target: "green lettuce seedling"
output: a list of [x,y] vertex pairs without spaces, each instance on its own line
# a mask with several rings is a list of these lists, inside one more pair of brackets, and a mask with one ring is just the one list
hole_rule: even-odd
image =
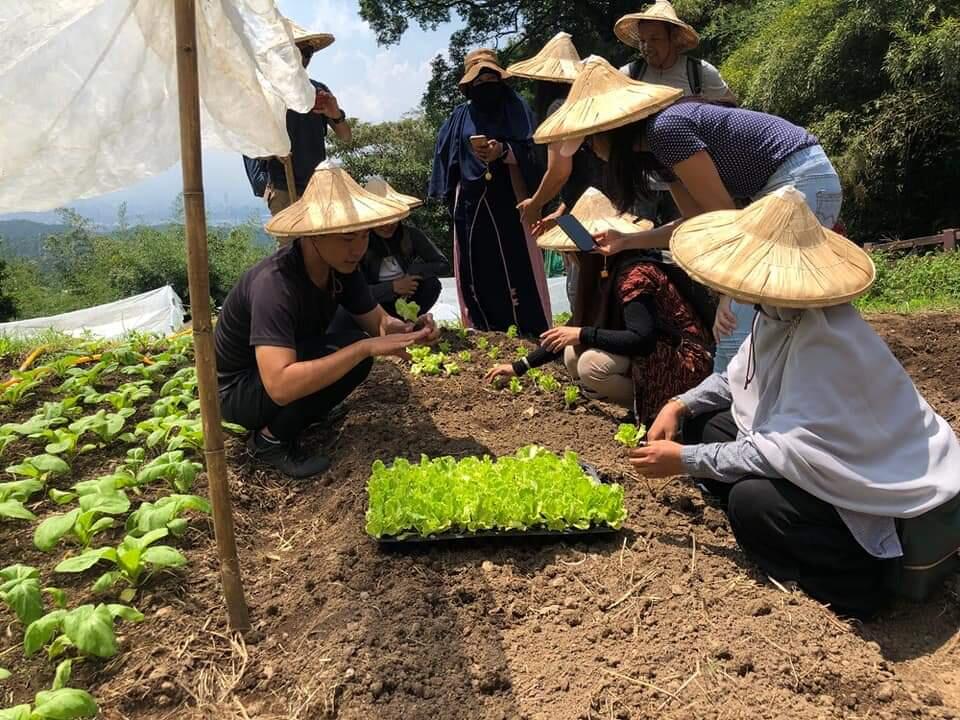
[[523,359],[529,355],[529,348],[522,345],[517,347],[516,351],[516,355],[517,359]]
[[443,354],[447,354],[451,353],[452,348],[449,342],[444,340],[438,343],[437,348],[439,352]]
[[537,385],[541,392],[548,393],[556,392],[560,390],[560,384],[552,374],[543,372],[537,379]]
[[472,355],[470,351],[465,350],[458,353],[457,356],[458,360],[462,363],[470,363],[472,360]]
[[[68,659],[60,663],[56,670],[55,677],[51,690],[40,691],[35,696],[33,704],[23,704],[0,710],[0,720],[81,720],[95,717],[100,711],[94,698],[85,690],[67,687],[72,673],[72,661]],[[0,668],[0,680],[9,677],[9,673]]]
[[[63,514],[54,515],[47,518],[34,531],[34,545],[42,551],[49,552],[64,538],[68,538],[85,548],[90,546],[95,536],[115,526],[116,522],[112,516],[121,515],[129,510],[130,502],[125,492],[116,488],[113,483],[104,483],[86,494],[78,494],[80,507]],[[71,500],[70,493],[54,495],[55,500],[60,503]]]
[[140,505],[139,509],[129,516],[126,523],[126,531],[137,538],[157,529],[166,528],[173,537],[181,537],[187,529],[187,520],[181,516],[190,510],[210,515],[211,509],[209,502],[205,499],[195,495],[181,495],[177,494],[162,498],[155,503],[145,502]]
[[396,310],[400,318],[408,322],[414,323],[418,320],[420,312],[420,306],[415,302],[407,301],[400,297],[396,302],[395,305]]
[[55,588],[41,588],[39,572],[36,568],[19,564],[15,564],[0,570],[0,600],[9,607],[25,628],[43,615],[43,593],[51,596],[58,607],[64,607],[66,598],[62,590]]
[[579,399],[581,394],[580,387],[573,385],[569,385],[564,388],[564,403],[566,408],[569,409],[573,407]]
[[614,438],[617,442],[629,448],[636,448],[646,433],[646,428],[642,424],[638,426],[633,424],[624,423],[619,425]]
[[203,468],[202,464],[185,458],[183,450],[174,450],[162,454],[142,467],[138,473],[136,479],[138,485],[151,484],[161,479],[167,480],[174,489],[181,493],[189,493],[192,488],[198,474]]
[[4,483],[0,483],[0,518],[31,521],[35,520],[36,516],[25,507],[25,503],[35,494],[42,491],[45,483],[35,479],[27,479]]
[[512,377],[508,385],[508,388],[511,393],[515,395],[522,393],[523,387],[521,381],[516,377]]
[[41,617],[29,625],[24,636],[24,653],[28,658],[46,646],[49,659],[56,659],[72,648],[84,655],[101,658],[110,658],[117,655],[118,647],[113,622],[118,619],[130,622],[141,622],[144,616],[132,607],[120,604],[102,604],[95,606],[91,604],[81,606],[69,611],[61,609],[55,610]]
[[490,360],[494,360],[498,359],[500,355],[501,351],[501,347],[498,345],[492,345],[489,349],[487,354]]
[[506,336],[511,339],[517,338],[518,334],[518,329],[516,325],[510,325],[506,332]]
[[476,342],[476,348],[482,351],[487,349],[490,345],[488,338],[484,337],[479,337]]

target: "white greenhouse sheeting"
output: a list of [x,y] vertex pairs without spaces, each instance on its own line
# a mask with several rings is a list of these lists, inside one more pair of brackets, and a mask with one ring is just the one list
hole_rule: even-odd
[[[437,322],[460,322],[460,313],[455,282],[454,278],[441,278],[441,293],[437,302],[430,311]],[[570,312],[570,307],[566,292],[566,276],[560,276],[547,279],[549,296],[551,304],[551,310],[554,316],[564,312]]]
[[156,290],[103,305],[44,318],[31,319],[0,324],[0,336],[26,337],[51,329],[57,330],[73,336],[89,335],[96,338],[111,339],[121,337],[133,331],[154,333],[167,335],[180,329],[183,325],[183,306],[180,298],[169,285]]
[[[169,0],[1,0],[0,5],[0,183],[0,212],[44,211],[129,186],[139,180],[166,170],[180,159],[174,4]],[[316,97],[289,29],[272,0],[206,0],[197,3],[197,44],[203,145],[251,156],[287,155],[290,147],[285,121],[287,107],[303,113],[312,108]]]

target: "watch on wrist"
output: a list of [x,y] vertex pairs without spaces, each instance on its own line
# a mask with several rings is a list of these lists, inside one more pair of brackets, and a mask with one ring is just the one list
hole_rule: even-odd
[[345,111],[341,107],[339,117],[335,118],[329,118],[330,123],[335,125],[339,124],[345,121],[346,117]]

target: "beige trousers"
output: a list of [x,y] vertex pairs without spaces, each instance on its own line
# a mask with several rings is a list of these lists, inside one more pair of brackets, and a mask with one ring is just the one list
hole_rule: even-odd
[[611,354],[597,349],[584,349],[577,346],[568,346],[564,352],[564,362],[571,377],[582,386],[584,394],[590,398],[610,402],[629,409],[634,406],[634,386],[630,358],[624,356]]

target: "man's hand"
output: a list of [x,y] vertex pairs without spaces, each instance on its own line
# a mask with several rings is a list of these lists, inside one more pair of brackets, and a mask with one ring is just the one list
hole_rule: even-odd
[[317,89],[316,100],[313,112],[324,115],[329,118],[335,119],[339,119],[341,114],[341,110],[336,97],[332,93]]
[[514,377],[516,374],[512,365],[513,364],[497,364],[487,372],[484,377],[484,382],[488,383],[492,382],[501,377]]
[[679,434],[679,430],[682,418],[686,411],[685,407],[679,401],[671,400],[661,409],[647,433],[647,437],[648,441],[670,440],[675,440]]
[[429,344],[437,341],[440,336],[440,330],[436,324],[431,314],[425,314],[420,316],[415,324],[416,329],[426,329],[430,331],[424,342]]
[[412,296],[417,290],[421,276],[405,275],[396,279],[392,283],[393,290],[397,296],[406,298]]
[[682,444],[670,441],[661,440],[649,442],[631,450],[629,454],[629,461],[636,471],[648,478],[660,478],[684,474],[684,468],[681,460]]
[[413,345],[425,342],[429,334],[429,329],[425,328],[414,332],[404,332],[384,334],[379,337],[367,338],[360,341],[363,345],[367,355],[371,357],[396,356],[405,359],[409,359],[406,349]]
[[581,328],[577,327],[563,326],[560,326],[549,329],[540,336],[541,344],[545,349],[551,352],[558,352],[569,346],[577,345],[579,342]]

